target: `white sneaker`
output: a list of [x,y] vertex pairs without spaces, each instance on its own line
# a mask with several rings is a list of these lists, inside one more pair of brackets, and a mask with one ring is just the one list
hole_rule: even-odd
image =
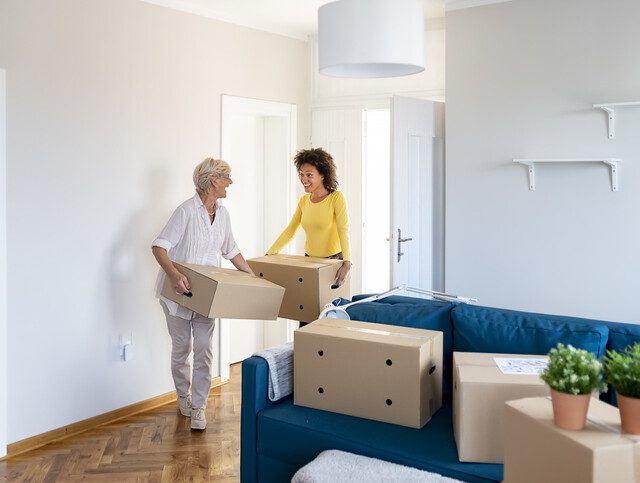
[[179,396],[178,399],[178,403],[179,409],[182,415],[188,418],[191,414],[191,407],[192,403],[190,394],[185,396]]
[[207,422],[206,421],[205,412],[204,408],[191,408],[191,429],[198,430],[205,430]]

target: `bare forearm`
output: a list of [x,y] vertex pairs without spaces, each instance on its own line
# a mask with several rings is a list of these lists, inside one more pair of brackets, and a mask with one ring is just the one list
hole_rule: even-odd
[[249,273],[253,275],[253,272],[241,253],[239,253],[229,261],[236,267],[236,269]]
[[175,276],[178,272],[169,257],[167,251],[163,248],[157,246],[153,246],[152,249],[153,254],[159,264],[168,276]]

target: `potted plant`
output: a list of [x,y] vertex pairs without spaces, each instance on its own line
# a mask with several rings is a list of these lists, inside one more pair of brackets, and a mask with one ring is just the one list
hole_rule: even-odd
[[626,348],[620,353],[608,350],[603,362],[605,375],[607,382],[616,390],[618,406],[620,411],[622,430],[627,433],[636,434],[640,434],[640,342]]
[[602,392],[607,389],[602,377],[602,366],[594,354],[582,349],[577,349],[570,345],[565,346],[560,343],[549,352],[549,362],[547,367],[541,375],[541,379],[550,386],[555,424],[560,428],[574,430],[580,430],[584,428],[590,400],[592,392],[597,389]]

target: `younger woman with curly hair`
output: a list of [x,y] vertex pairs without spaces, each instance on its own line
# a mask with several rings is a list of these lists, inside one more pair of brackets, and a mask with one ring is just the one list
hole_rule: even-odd
[[291,241],[300,225],[306,233],[305,254],[313,257],[334,258],[343,260],[343,264],[337,273],[335,284],[342,285],[351,267],[348,212],[344,195],[339,191],[335,164],[331,155],[321,148],[300,150],[293,159],[305,192],[300,200],[290,223],[274,243],[267,251],[268,255],[277,254]]

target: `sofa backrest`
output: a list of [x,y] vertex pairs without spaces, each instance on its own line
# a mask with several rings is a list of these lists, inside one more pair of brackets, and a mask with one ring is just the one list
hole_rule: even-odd
[[[443,397],[445,401],[450,401],[452,384],[452,351],[528,354],[545,354],[559,342],[587,350],[602,358],[608,350],[620,350],[640,340],[640,325],[564,316],[527,312],[465,304],[456,304],[412,297],[392,296],[377,302],[362,303],[349,308],[348,313],[352,319],[394,325],[400,325],[442,331],[444,335],[443,359]],[[604,399],[615,403],[615,397],[608,393]],[[354,301],[364,298],[366,294],[353,297]]]
[[516,311],[489,307],[459,304],[451,312],[454,331],[454,350],[465,352],[482,352],[528,354],[546,354],[559,343],[591,351],[599,358],[604,356],[609,333],[609,329],[605,322],[578,318]]

